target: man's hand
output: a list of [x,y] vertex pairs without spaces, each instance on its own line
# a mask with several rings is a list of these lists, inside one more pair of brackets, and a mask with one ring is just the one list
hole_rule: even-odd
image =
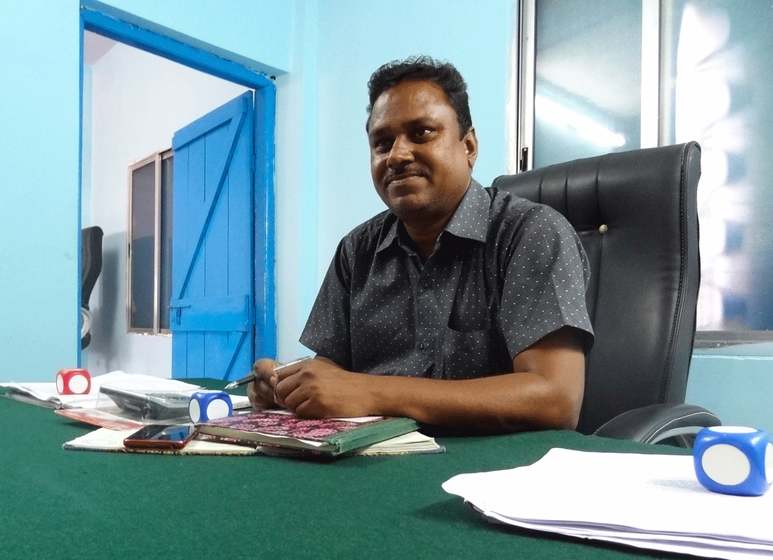
[[287,408],[302,417],[310,418],[355,417],[373,414],[370,396],[373,376],[343,370],[332,362],[323,358],[319,358],[312,360],[306,360],[294,366],[283,368],[281,373],[270,380],[273,386],[276,403]]
[[256,362],[253,367],[253,371],[258,378],[248,385],[248,397],[254,409],[259,411],[276,406],[274,390],[275,379],[277,375],[273,369],[281,365],[281,363],[276,361],[264,358]]

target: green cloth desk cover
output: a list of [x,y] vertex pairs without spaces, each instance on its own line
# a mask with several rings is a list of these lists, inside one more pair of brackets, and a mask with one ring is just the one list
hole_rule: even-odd
[[0,398],[0,421],[3,427],[0,473],[0,558],[128,559],[141,558],[171,558],[364,559],[484,559],[681,558],[677,555],[646,552],[594,541],[584,541],[490,524],[440,487],[444,481],[459,473],[510,468],[533,463],[553,447],[612,452],[679,452],[650,446],[580,435],[570,431],[552,431],[498,436],[437,438],[448,450],[443,454],[367,457],[348,457],[331,462],[313,462],[261,456],[172,456],[64,451],[61,444],[92,429],[67,419],[49,410],[4,398]]

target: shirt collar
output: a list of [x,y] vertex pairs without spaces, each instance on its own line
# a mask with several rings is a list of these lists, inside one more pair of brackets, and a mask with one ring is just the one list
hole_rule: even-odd
[[[472,178],[470,185],[449,222],[444,229],[444,231],[459,237],[485,242],[487,236],[490,204],[491,200],[484,188]],[[385,228],[381,243],[376,250],[376,254],[385,249],[398,239],[398,231],[399,219],[386,219]]]
[[444,231],[459,237],[485,242],[487,237],[491,199],[483,187],[473,179],[468,189]]

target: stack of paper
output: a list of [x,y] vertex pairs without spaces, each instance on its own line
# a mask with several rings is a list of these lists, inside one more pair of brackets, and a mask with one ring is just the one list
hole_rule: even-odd
[[449,493],[460,496],[489,520],[536,530],[548,531],[576,537],[604,540],[639,547],[718,558],[743,559],[770,557],[773,553],[773,526],[770,521],[773,510],[773,492],[757,497],[730,496],[711,492],[702,487],[696,479],[692,456],[598,453],[553,449],[534,465],[509,470],[458,475],[445,482],[442,487]]

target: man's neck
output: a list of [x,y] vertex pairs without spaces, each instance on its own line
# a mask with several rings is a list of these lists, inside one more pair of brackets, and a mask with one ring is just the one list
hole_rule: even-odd
[[468,186],[451,211],[441,215],[432,216],[425,213],[418,216],[404,216],[400,219],[408,235],[416,245],[420,257],[425,261],[431,256],[435,249],[439,237],[451,220],[468,191],[472,182],[471,177]]
[[416,246],[419,255],[424,262],[431,256],[435,249],[438,238],[450,220],[450,216],[449,218],[430,227],[418,228],[414,228],[404,222],[404,226],[407,233]]

